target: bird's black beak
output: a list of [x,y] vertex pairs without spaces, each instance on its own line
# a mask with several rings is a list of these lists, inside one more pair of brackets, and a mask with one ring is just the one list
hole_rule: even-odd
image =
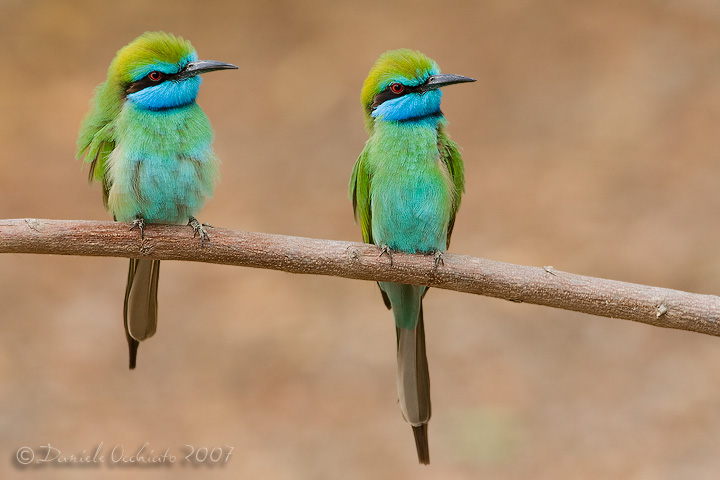
[[178,76],[182,78],[187,78],[212,71],[228,69],[238,69],[238,67],[234,65],[222,62],[210,60],[196,60],[188,63],[183,70],[179,72]]
[[420,85],[420,89],[423,91],[427,91],[437,89],[446,86],[459,83],[473,82],[477,81],[475,79],[463,76],[452,74],[437,74],[429,77],[424,84]]

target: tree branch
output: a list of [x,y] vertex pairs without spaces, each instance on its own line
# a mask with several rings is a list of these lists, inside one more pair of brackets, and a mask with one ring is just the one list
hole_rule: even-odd
[[145,230],[145,237],[142,241],[137,230],[129,231],[129,223],[26,219],[0,220],[0,253],[25,253],[142,258],[194,261],[279,270],[291,273],[326,275],[357,279],[417,284],[569,310],[601,316],[636,321],[660,327],[679,329],[720,336],[720,297],[602,279],[561,272],[549,267],[530,267],[498,262],[470,256],[445,253],[441,264],[436,268],[433,256],[392,253],[392,267],[386,255],[380,256],[379,248],[367,244],[208,228],[211,239],[202,249],[190,226],[148,225]]

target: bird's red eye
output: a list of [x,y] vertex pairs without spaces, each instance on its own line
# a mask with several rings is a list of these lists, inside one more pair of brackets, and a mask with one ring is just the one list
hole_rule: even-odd
[[399,83],[394,83],[390,85],[390,87],[391,91],[395,94],[399,94],[403,92],[404,90],[404,85],[403,85]]
[[162,73],[158,71],[153,71],[148,74],[148,78],[152,81],[156,81],[154,82],[161,80],[162,76]]

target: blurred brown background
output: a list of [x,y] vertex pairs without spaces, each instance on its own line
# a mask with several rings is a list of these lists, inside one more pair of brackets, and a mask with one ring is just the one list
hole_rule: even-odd
[[[163,29],[190,38],[202,58],[235,62],[241,70],[207,75],[198,100],[216,128],[216,150],[223,161],[221,185],[198,218],[221,227],[332,239],[359,240],[346,190],[351,168],[365,141],[359,95],[363,79],[379,54],[399,46],[419,49],[438,61],[443,71],[476,77],[478,83],[447,88],[443,103],[452,137],[463,147],[468,189],[457,221],[451,251],[493,259],[702,293],[720,292],[720,190],[720,3],[710,0],[577,2],[569,0],[344,2],[36,1],[3,0],[0,7],[0,218],[106,219],[98,186],[87,187],[87,171],[73,158],[76,132],[90,98],[116,51],[145,30]],[[411,432],[396,404],[393,320],[372,283],[203,264],[166,262],[160,284],[159,334],[141,346],[137,371],[128,372],[121,314],[127,264],[125,259],[6,255],[0,256],[0,478],[109,478],[378,479],[382,478],[507,479],[716,479],[720,471],[720,339],[435,289],[425,301],[434,408],[430,425],[432,466],[418,467]],[[102,441],[105,456],[118,444],[131,455],[147,441],[157,453],[168,448],[179,460],[166,467],[58,466],[19,469],[14,461],[17,448],[50,444],[68,455],[93,450]],[[234,446],[233,454],[224,466],[184,466],[185,444],[201,447]]]

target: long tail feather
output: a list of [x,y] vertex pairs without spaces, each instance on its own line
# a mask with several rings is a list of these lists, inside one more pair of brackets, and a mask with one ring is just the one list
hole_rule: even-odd
[[426,423],[419,426],[412,426],[413,430],[418,458],[419,463],[426,465],[430,463],[429,453],[428,436],[427,430],[428,424]]
[[421,304],[418,322],[415,329],[397,328],[397,358],[398,362],[397,379],[399,401],[404,418],[412,425],[415,439],[419,462],[423,464],[429,464],[429,451],[427,431],[427,424],[431,415],[430,386],[428,365],[426,352],[423,313]]
[[124,324],[129,350],[129,368],[134,369],[136,365],[136,359],[139,342],[151,337],[155,333],[157,326],[157,298],[160,260],[148,260],[130,259],[130,264],[124,304]]

